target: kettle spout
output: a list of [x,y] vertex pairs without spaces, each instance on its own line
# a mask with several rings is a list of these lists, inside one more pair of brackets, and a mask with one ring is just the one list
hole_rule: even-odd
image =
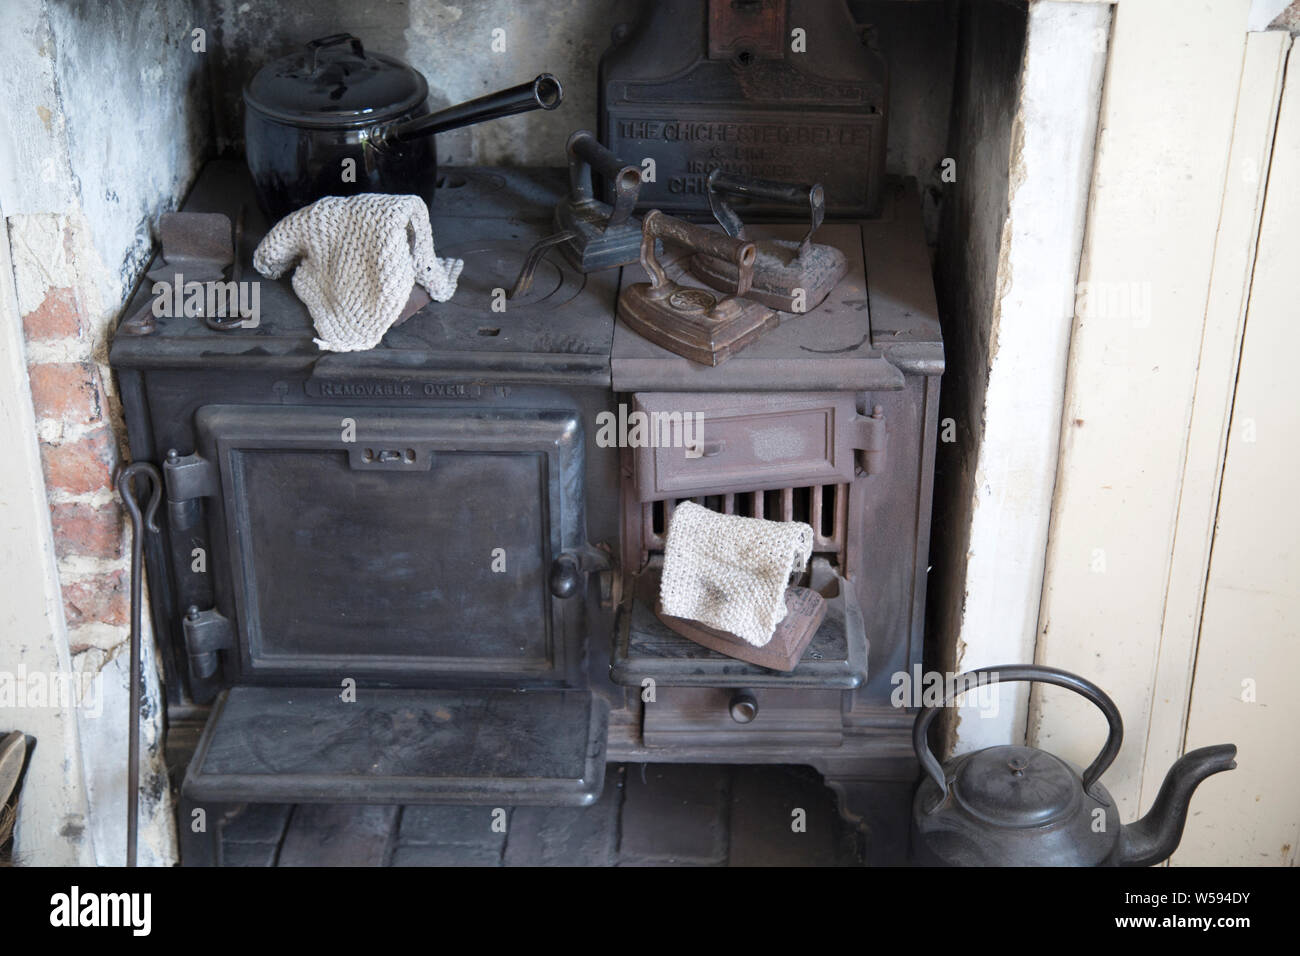
[[1149,811],[1139,820],[1121,829],[1116,863],[1121,866],[1151,866],[1164,860],[1173,853],[1181,839],[1192,794],[1202,781],[1213,774],[1236,768],[1236,745],[1227,744],[1201,748],[1187,753],[1171,767]]

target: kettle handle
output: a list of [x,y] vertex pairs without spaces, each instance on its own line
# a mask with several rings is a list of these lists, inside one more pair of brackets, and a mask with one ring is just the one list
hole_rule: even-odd
[[1112,699],[1092,682],[1066,671],[1039,665],[988,666],[964,673],[955,679],[953,693],[947,696],[940,707],[923,707],[917,716],[912,733],[914,750],[923,769],[939,787],[943,801],[948,795],[948,786],[943,766],[928,746],[928,730],[936,715],[959,695],[984,684],[1025,681],[1054,684],[1074,691],[1087,699],[1102,711],[1108,723],[1108,736],[1100,753],[1085,770],[1082,777],[1083,790],[1088,791],[1115,759],[1123,740],[1123,727],[1120,713]]

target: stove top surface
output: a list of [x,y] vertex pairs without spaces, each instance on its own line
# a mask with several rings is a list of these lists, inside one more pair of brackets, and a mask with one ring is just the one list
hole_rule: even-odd
[[[116,334],[111,359],[119,367],[266,367],[405,368],[427,367],[552,372],[563,369],[582,376],[595,375],[607,383],[618,283],[617,270],[586,275],[572,268],[558,253],[549,255],[539,267],[532,289],[514,300],[503,299],[532,243],[552,233],[552,210],[568,185],[561,169],[449,169],[442,172],[431,217],[436,255],[466,261],[456,292],[450,302],[431,303],[389,331],[376,349],[355,353],[324,353],[313,343],[314,330],[309,312],[293,291],[289,275],[276,281],[260,276],[252,266],[253,252],[270,227],[256,203],[247,169],[238,161],[214,161],[205,167],[183,207],[184,211],[225,213],[233,222],[242,203],[247,217],[240,252],[243,280],[259,282],[260,318],[257,328],[214,331],[197,317],[158,317],[155,331],[147,335]],[[144,281],[123,315],[130,316],[152,300],[152,281]]]
[[[462,377],[536,382],[565,380],[625,390],[650,389],[741,390],[748,388],[843,389],[900,388],[904,371],[938,375],[943,365],[942,342],[914,185],[895,182],[879,220],[827,222],[817,239],[838,246],[848,255],[850,271],[824,304],[803,316],[781,315],[781,325],[717,368],[697,365],[645,340],[615,321],[620,284],[645,280],[640,266],[581,274],[554,250],[540,263],[532,289],[515,300],[504,299],[532,243],[553,233],[552,211],[567,189],[566,171],[559,168],[446,168],[441,170],[431,217],[437,255],[466,261],[453,299],[428,305],[388,331],[378,347],[365,352],[325,353],[315,345],[311,317],[286,277],[270,281],[252,267],[252,253],[270,226],[256,203],[246,166],[238,160],[217,160],[206,165],[182,208],[189,212],[222,212],[234,221],[242,205],[245,210],[240,279],[259,282],[260,320],[257,328],[214,331],[196,316],[158,317],[154,331],[139,336],[119,329],[112,344],[111,363],[118,368],[250,369],[307,370],[318,376],[430,370]],[[153,281],[143,281],[123,314],[130,317],[153,301]],[[795,233],[797,226],[758,227],[753,235]]]

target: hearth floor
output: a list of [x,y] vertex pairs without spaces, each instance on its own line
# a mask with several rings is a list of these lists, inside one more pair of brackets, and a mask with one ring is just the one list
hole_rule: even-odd
[[599,866],[761,866],[768,865],[847,866],[861,863],[859,835],[838,816],[833,795],[809,768],[655,764],[609,765],[601,799],[589,808],[558,807],[279,805],[248,805],[226,820],[222,830],[221,853],[224,866],[507,866],[550,865]]

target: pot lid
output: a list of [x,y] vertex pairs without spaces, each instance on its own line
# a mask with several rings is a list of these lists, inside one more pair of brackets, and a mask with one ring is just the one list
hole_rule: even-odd
[[320,127],[343,127],[362,126],[399,117],[423,105],[429,88],[423,75],[398,58],[365,50],[360,40],[345,33],[312,41],[300,51],[263,65],[244,90],[245,104],[274,119],[294,125]]
[[1051,754],[1033,748],[1016,746],[991,747],[970,755],[958,770],[952,785],[955,797],[968,811],[987,822],[1006,827],[1024,828],[1044,826],[1075,810],[1082,792],[1081,780],[1068,764]]

